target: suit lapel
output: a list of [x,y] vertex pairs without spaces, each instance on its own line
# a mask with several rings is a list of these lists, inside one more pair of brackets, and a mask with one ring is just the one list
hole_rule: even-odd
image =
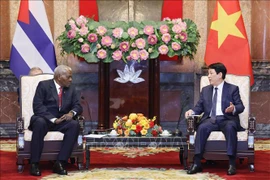
[[225,107],[226,109],[225,105],[226,107],[225,103],[228,92],[229,92],[227,83],[224,81],[224,83],[222,93],[222,99],[221,108],[223,112],[224,114],[225,112]]
[[56,100],[56,101],[58,105],[58,94],[53,80],[51,80],[50,86],[53,98]]

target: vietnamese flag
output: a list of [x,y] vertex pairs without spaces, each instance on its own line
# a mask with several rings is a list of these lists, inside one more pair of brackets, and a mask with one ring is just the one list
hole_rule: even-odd
[[211,25],[207,42],[205,56],[205,62],[208,66],[213,63],[220,62],[226,66],[228,73],[232,74],[241,75],[250,75],[250,86],[254,83],[250,53],[248,41],[240,7],[238,0],[217,0],[216,6]]

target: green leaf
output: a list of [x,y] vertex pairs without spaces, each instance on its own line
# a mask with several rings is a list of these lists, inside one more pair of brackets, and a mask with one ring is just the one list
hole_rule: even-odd
[[94,63],[99,62],[99,60],[95,55],[91,53],[86,53],[88,54],[84,54],[83,56],[85,60],[89,63]]
[[155,59],[159,56],[159,52],[157,51],[153,51],[150,55],[150,59]]

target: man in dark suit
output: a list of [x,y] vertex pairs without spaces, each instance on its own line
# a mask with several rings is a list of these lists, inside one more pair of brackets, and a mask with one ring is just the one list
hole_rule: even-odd
[[36,91],[33,101],[33,108],[34,114],[31,118],[29,129],[33,131],[31,145],[31,157],[30,159],[31,163],[30,174],[36,176],[40,176],[41,172],[38,166],[43,148],[44,142],[44,138],[48,131],[59,131],[63,133],[64,137],[62,145],[56,161],[53,167],[53,172],[63,175],[67,175],[67,170],[66,172],[65,165],[72,152],[73,147],[77,140],[79,132],[79,123],[73,119],[75,115],[81,114],[82,110],[79,99],[78,94],[75,89],[71,84],[72,80],[72,71],[70,67],[64,65],[60,65],[55,68],[54,75],[54,79],[39,82]]
[[207,140],[211,132],[219,130],[224,134],[226,139],[227,153],[229,157],[229,168],[227,172],[228,175],[232,175],[236,174],[236,168],[235,164],[237,147],[237,131],[244,130],[240,125],[239,114],[243,112],[245,108],[242,102],[239,92],[239,87],[228,83],[224,81],[227,71],[225,66],[221,63],[215,63],[208,66],[208,76],[210,84],[202,89],[199,100],[194,108],[189,110],[185,114],[186,118],[192,115],[199,115],[202,113],[204,113],[201,119],[196,133],[195,146],[195,150],[194,163],[187,172],[187,174],[194,174],[202,171],[201,162]]

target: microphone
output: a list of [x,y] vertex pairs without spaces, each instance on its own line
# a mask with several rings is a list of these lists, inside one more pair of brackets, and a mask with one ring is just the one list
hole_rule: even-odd
[[[90,120],[90,124],[91,130],[90,133],[93,129],[93,122],[91,114],[91,110],[89,106],[89,104],[85,97],[82,95],[81,98],[86,104],[87,106],[88,113]],[[89,132],[88,133],[89,135]]]

